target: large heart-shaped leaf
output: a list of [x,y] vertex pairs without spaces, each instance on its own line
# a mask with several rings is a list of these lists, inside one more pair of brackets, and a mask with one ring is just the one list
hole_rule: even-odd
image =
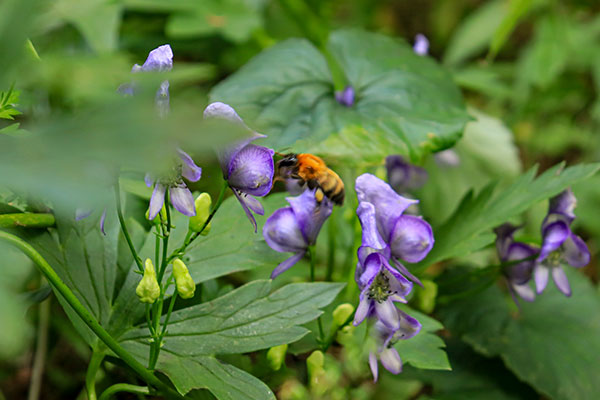
[[416,55],[406,43],[382,35],[356,30],[342,30],[331,33],[327,48],[340,65],[356,93],[356,103],[351,107],[345,107],[335,101],[330,74],[325,57],[307,40],[291,39],[278,44],[258,55],[236,73],[215,87],[211,93],[211,101],[222,101],[233,106],[250,125],[269,136],[267,142],[276,149],[291,147],[296,151],[306,151],[338,157],[350,162],[367,161],[377,162],[390,153],[400,153],[415,160],[430,152],[434,152],[451,146],[460,136],[468,117],[459,91],[446,71],[429,58]]

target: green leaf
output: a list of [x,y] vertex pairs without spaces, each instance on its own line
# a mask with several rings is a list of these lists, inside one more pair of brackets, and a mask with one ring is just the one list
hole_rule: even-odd
[[21,112],[14,108],[19,101],[19,92],[11,89],[6,92],[0,92],[0,119],[14,120],[14,116],[22,114]]
[[210,94],[211,101],[222,101],[233,106],[249,125],[270,136],[264,142],[276,149],[293,147],[294,151],[304,151],[334,156],[352,164],[380,161],[389,153],[400,153],[415,161],[428,153],[449,147],[459,138],[468,119],[460,93],[447,72],[438,66],[431,58],[415,55],[411,47],[405,43],[382,35],[356,30],[342,30],[331,33],[327,48],[340,65],[356,93],[356,103],[352,108],[345,107],[335,102],[330,73],[323,55],[307,40],[291,39],[280,43],[258,55],[236,73],[215,87]]
[[510,0],[508,12],[495,32],[491,42],[488,55],[488,59],[492,59],[496,56],[507,40],[519,21],[529,12],[533,4],[533,0]]
[[436,320],[426,315],[402,305],[400,308],[419,321],[422,325],[421,331],[414,337],[408,340],[399,340],[395,346],[404,364],[410,364],[416,368],[436,370],[452,370],[445,349],[445,343],[435,332],[443,329],[443,325]]
[[[331,303],[345,285],[340,283],[296,283],[287,285],[271,294],[271,280],[259,280],[247,284],[213,301],[173,312],[165,339],[164,349],[182,356],[190,356],[249,352],[297,341],[310,331],[298,325],[314,320],[322,313],[321,308]],[[128,350],[147,358],[148,332],[147,326],[143,325],[121,337],[122,343]]]
[[162,352],[157,368],[169,377],[179,392],[184,395],[193,389],[208,389],[218,400],[260,400],[275,399],[274,395],[267,385],[253,376],[235,367],[221,362],[212,356],[180,357],[168,352]]
[[522,312],[516,312],[512,301],[495,286],[478,295],[463,301],[456,302],[443,309],[441,314],[446,325],[455,335],[459,335],[478,352],[490,357],[500,356],[506,366],[522,380],[530,384],[537,390],[553,399],[595,399],[600,389],[600,382],[596,378],[600,363],[600,299],[587,278],[567,267],[573,294],[572,298],[567,298],[554,287],[550,287],[532,303],[521,302]]
[[434,230],[436,242],[432,250],[420,264],[421,268],[442,260],[461,255],[466,255],[487,245],[493,241],[495,236],[491,233],[491,229],[505,222],[524,211],[534,204],[557,194],[568,187],[582,180],[590,177],[600,169],[600,164],[583,164],[567,168],[561,171],[564,165],[560,164],[551,168],[535,179],[536,168],[532,168],[503,190],[494,190],[495,184],[489,185],[480,191],[478,195],[469,192],[462,201],[458,208],[445,224]]

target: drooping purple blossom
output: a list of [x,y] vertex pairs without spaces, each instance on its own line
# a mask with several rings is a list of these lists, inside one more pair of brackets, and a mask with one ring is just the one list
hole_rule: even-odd
[[418,204],[418,200],[408,199],[399,195],[386,183],[372,174],[363,174],[357,178],[355,187],[360,204],[372,204],[375,211],[374,216],[371,217],[383,241],[389,248],[392,259],[396,267],[405,275],[417,283],[421,284],[419,280],[409,272],[400,260],[412,263],[420,262],[430,251],[434,243],[433,233],[430,225],[420,217],[403,214],[406,209],[413,204]]
[[533,256],[539,252],[539,249],[525,243],[515,241],[512,236],[519,228],[507,223],[495,229],[496,236],[496,247],[501,262],[508,263],[512,261],[524,260],[518,263],[510,265],[503,271],[505,277],[508,285],[509,291],[515,303],[519,305],[517,296],[528,302],[534,301],[535,297],[535,293],[529,284],[535,263]]
[[355,97],[355,93],[354,89],[351,85],[347,85],[342,91],[336,91],[335,94],[335,98],[337,102],[341,105],[348,107],[352,107],[354,105]]
[[168,188],[170,202],[179,212],[187,216],[195,216],[196,214],[193,195],[182,178],[184,178],[191,182],[197,182],[201,177],[202,169],[196,165],[190,156],[182,150],[178,149],[179,162],[176,163],[169,176],[164,176],[154,180],[149,174],[146,175],[145,180],[146,185],[151,188],[154,183],[154,188],[150,202],[148,219],[153,220],[163,207],[165,195]]
[[261,203],[252,196],[262,197],[269,193],[272,187],[274,171],[273,150],[265,147],[252,144],[252,141],[266,136],[250,130],[231,106],[220,102],[215,102],[208,105],[204,112],[204,119],[214,118],[223,119],[242,126],[249,131],[248,137],[238,142],[219,154],[219,159],[224,177],[245,211],[256,232],[257,228],[256,221],[252,212],[261,215],[265,214]]
[[423,56],[427,55],[428,54],[429,46],[429,41],[426,36],[420,33],[418,33],[415,37],[415,39],[413,47],[413,51],[417,54]]
[[415,336],[421,329],[421,325],[417,320],[400,310],[396,309],[397,319],[400,321],[398,329],[391,329],[386,325],[380,321],[376,322],[375,327],[375,337],[377,344],[377,352],[371,351],[369,355],[369,364],[375,383],[378,379],[378,365],[377,358],[382,363],[383,367],[393,374],[399,374],[402,370],[402,361],[397,351],[393,346],[398,340],[406,340]]
[[280,252],[290,252],[295,254],[278,265],[271,274],[271,279],[273,279],[296,264],[305,254],[309,246],[314,245],[323,224],[332,212],[333,204],[326,197],[319,204],[315,198],[315,190],[307,190],[299,196],[286,198],[291,206],[278,209],[267,219],[263,228],[263,235],[268,245],[274,250]]
[[408,163],[401,155],[392,155],[385,158],[388,182],[395,191],[399,193],[405,193],[419,188],[423,186],[427,180],[428,176],[427,172],[424,168]]
[[575,217],[573,211],[576,205],[576,198],[569,188],[550,200],[549,211],[542,224],[542,245],[539,255],[535,261],[534,276],[537,293],[541,294],[547,285],[550,273],[559,291],[567,296],[571,296],[571,289],[566,275],[562,267],[565,263],[576,268],[582,268],[590,262],[590,253],[584,241],[572,232],[570,226]]

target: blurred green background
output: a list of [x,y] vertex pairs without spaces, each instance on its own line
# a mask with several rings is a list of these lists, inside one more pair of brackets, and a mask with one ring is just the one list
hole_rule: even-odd
[[[212,149],[228,138],[202,135],[199,119],[211,87],[243,66],[253,56],[283,39],[304,34],[276,0],[56,0],[5,0],[0,3],[0,188],[0,203],[22,210],[17,198],[26,197],[28,188],[41,189],[49,203],[87,204],[90,209],[102,204],[112,176],[94,167],[94,161],[111,164],[124,159],[131,170],[153,170],[161,167],[163,147],[186,142],[194,156],[208,163],[213,160]],[[464,162],[447,176],[431,176],[430,184],[439,185],[433,193],[424,188],[421,195],[432,199],[423,211],[437,222],[446,217],[469,187],[481,187],[492,178],[509,178],[539,162],[542,170],[565,159],[568,164],[600,160],[600,2],[592,0],[490,0],[356,1],[308,0],[304,2],[317,16],[324,29],[358,27],[404,39],[411,44],[418,32],[430,39],[430,55],[450,70],[474,114],[483,113],[481,124],[470,128],[475,139],[479,130],[503,131],[499,143],[477,143],[476,139],[458,145],[458,154],[476,154],[483,159],[464,157]],[[48,361],[41,399],[86,398],[81,391],[89,351],[54,301],[50,311],[33,305],[49,293],[25,257],[1,247],[5,267],[0,270],[0,389],[7,399],[26,398],[32,374],[35,341],[47,335]],[[157,119],[149,96],[126,101],[113,96],[117,87],[130,79],[129,71],[134,63],[142,64],[150,50],[168,42],[173,49],[175,66],[171,79],[171,123]],[[600,176],[574,187],[578,200],[576,230],[587,242],[594,256],[600,245]],[[364,389],[364,399],[378,390],[377,399],[404,398],[431,394],[431,384],[447,388],[447,398],[452,398],[453,385],[434,373],[428,377],[382,383],[381,389]],[[473,365],[454,364],[460,379],[476,381],[475,389],[483,391],[502,382],[517,386],[522,384],[495,360],[481,368],[500,378],[474,378]],[[531,210],[527,234],[534,234],[545,211],[545,204]],[[209,169],[198,188],[213,191],[219,171]],[[49,139],[35,144],[14,141],[33,132],[45,133]],[[596,256],[584,271],[596,284],[599,271]],[[161,77],[142,77],[141,89],[152,91]],[[472,351],[457,344],[450,355],[454,362]],[[35,332],[43,315],[51,313],[48,332]],[[293,382],[281,388],[280,398],[293,398]],[[433,202],[440,192],[448,194],[443,205]],[[75,134],[80,131],[88,133],[84,141]],[[30,324],[19,324],[24,314]],[[519,395],[531,394],[526,386]],[[28,37],[32,46],[23,45]]]

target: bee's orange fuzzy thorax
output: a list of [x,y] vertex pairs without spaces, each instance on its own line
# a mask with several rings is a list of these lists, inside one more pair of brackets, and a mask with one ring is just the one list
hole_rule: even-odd
[[299,167],[300,168],[299,173],[301,175],[307,180],[311,179],[315,177],[320,173],[327,167],[324,161],[320,158],[314,155],[310,154],[298,154],[297,158]]

